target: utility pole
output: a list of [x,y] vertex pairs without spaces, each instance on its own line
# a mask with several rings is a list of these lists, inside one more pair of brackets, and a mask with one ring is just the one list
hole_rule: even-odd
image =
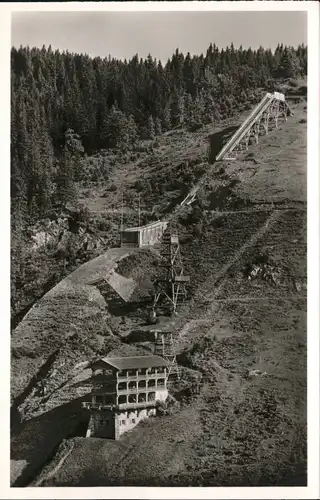
[[124,197],[123,192],[122,190],[122,195],[121,210],[121,233],[123,230],[123,215],[124,201]]
[[124,200],[123,191],[122,191],[121,208],[121,213],[120,230],[120,247],[122,247],[123,230],[123,210]]
[[138,227],[140,227],[141,221],[141,214],[140,199],[141,194],[139,192],[138,199]]

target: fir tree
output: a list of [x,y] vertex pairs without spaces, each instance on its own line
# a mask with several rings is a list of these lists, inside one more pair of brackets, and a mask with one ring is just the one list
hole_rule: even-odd
[[163,130],[167,131],[170,130],[172,126],[171,121],[171,115],[170,106],[169,104],[165,106],[163,113],[163,117],[162,122]]
[[147,128],[147,135],[149,139],[154,139],[155,137],[155,124],[152,116],[150,115],[148,119]]
[[155,122],[155,134],[158,136],[162,134],[162,126],[161,121],[159,117],[156,117]]
[[175,127],[179,127],[184,125],[185,116],[184,103],[184,99],[183,95],[181,95],[176,91],[174,93],[171,105],[171,114],[172,126]]

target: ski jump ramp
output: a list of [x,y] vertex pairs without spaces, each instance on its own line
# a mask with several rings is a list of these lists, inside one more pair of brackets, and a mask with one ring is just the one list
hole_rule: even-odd
[[216,161],[235,159],[237,153],[248,149],[249,142],[251,137],[255,138],[256,142],[258,142],[258,138],[261,133],[265,132],[267,136],[270,125],[274,124],[277,129],[279,117],[287,120],[287,115],[291,113],[291,112],[283,94],[276,92],[272,93],[266,93],[262,100],[257,105],[225,145],[216,157]]
[[[273,93],[266,93],[265,95],[221,150],[216,157],[214,161],[230,160],[234,160],[238,154],[248,149],[250,139],[254,138],[257,144],[260,135],[264,133],[268,135],[269,128],[274,127],[278,128],[278,122],[282,117],[286,122],[287,116],[293,114],[288,105],[282,93],[275,92]],[[179,206],[192,204],[195,198],[197,193],[201,186],[201,180],[189,193]]]

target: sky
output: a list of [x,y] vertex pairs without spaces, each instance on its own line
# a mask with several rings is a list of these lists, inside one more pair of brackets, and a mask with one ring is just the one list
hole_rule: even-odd
[[240,46],[256,48],[260,46],[273,49],[280,43],[296,46],[301,43],[307,44],[307,14],[302,12],[172,12],[43,12],[13,12],[12,17],[12,45],[16,47],[28,45],[39,47],[51,45],[53,49],[65,49],[71,52],[86,53],[92,56],[106,57],[110,55],[119,59],[130,58],[137,53],[144,59],[149,53],[155,58],[166,61],[177,48],[184,53],[199,54],[205,52],[211,42],[222,48],[233,43],[236,48]]

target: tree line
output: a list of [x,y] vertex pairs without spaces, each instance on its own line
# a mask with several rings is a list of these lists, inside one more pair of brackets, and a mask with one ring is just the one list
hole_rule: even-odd
[[[139,151],[139,140],[152,140],[164,132],[176,128],[196,129],[204,124],[213,124],[235,112],[257,88],[270,88],[273,82],[282,79],[298,77],[307,73],[307,48],[302,45],[295,49],[279,45],[274,52],[262,48],[255,50],[230,47],[222,50],[211,44],[204,55],[194,56],[176,51],[165,64],[149,56],[143,60],[136,55],[129,60],[121,61],[111,57],[103,58],[54,50],[50,47],[37,48],[23,47],[11,49],[11,274],[13,311],[20,311],[72,269],[72,260],[65,266],[54,249],[38,252],[36,260],[29,248],[28,230],[38,221],[43,220],[53,211],[59,218],[68,202],[75,202],[77,198],[76,188],[87,177],[102,173],[107,177],[111,166],[116,167],[118,154],[123,155],[132,150]],[[65,251],[70,255],[75,245],[70,232],[70,243]]]
[[72,196],[72,184],[81,178],[81,157],[92,154],[102,149],[131,150],[139,139],[152,139],[165,131],[178,127],[196,128],[204,124],[214,122],[232,113],[239,103],[245,102],[249,90],[259,87],[267,87],[273,79],[294,78],[307,73],[307,48],[302,45],[296,48],[279,45],[274,52],[261,48],[257,50],[230,47],[220,50],[212,43],[204,55],[195,56],[184,55],[177,49],[165,65],[150,56],[144,60],[135,55],[132,59],[121,61],[110,57],[103,58],[54,50],[50,47],[41,49],[28,47],[12,48],[11,55],[11,186],[12,206],[15,217],[40,217],[53,205],[61,203],[68,197]]

